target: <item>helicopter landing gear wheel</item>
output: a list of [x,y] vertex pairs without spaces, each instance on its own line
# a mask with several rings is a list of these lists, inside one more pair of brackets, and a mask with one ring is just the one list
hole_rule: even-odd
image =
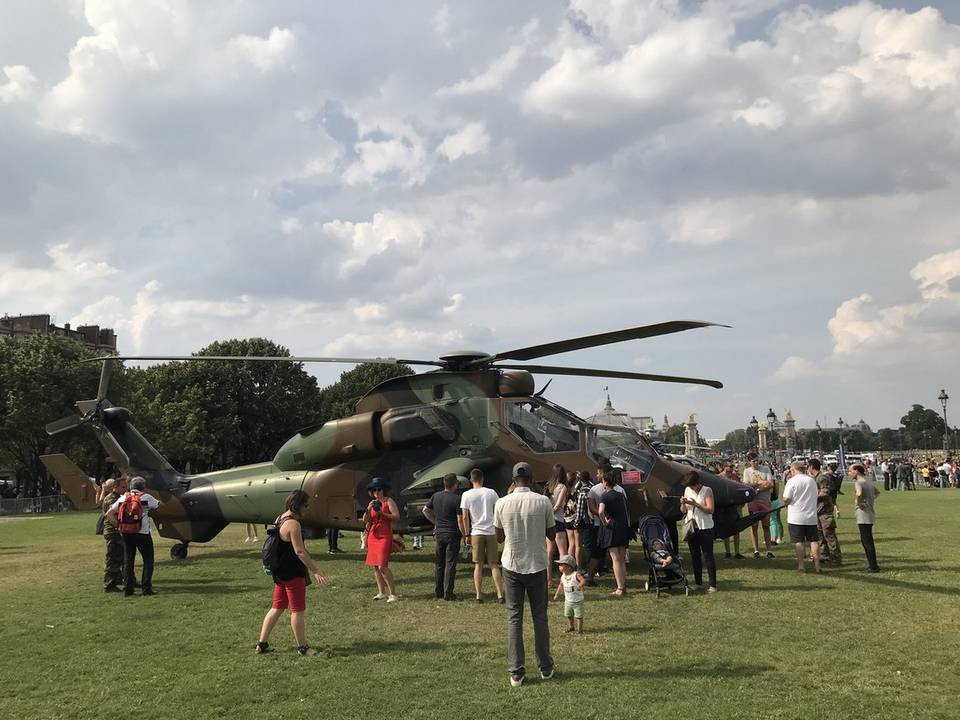
[[188,543],[177,543],[172,546],[170,550],[170,557],[174,560],[182,560],[186,558],[188,553]]

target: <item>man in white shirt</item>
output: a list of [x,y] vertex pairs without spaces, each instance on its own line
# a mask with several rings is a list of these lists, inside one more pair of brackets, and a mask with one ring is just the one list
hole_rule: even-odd
[[790,537],[795,546],[799,573],[805,572],[804,560],[805,562],[804,543],[809,542],[816,571],[820,572],[820,562],[817,519],[818,486],[815,480],[805,473],[806,465],[800,461],[790,464],[790,476],[783,491],[782,504],[787,507],[787,518]]
[[547,616],[548,593],[547,584],[547,557],[545,539],[553,540],[555,536],[555,522],[552,502],[548,497],[531,491],[532,473],[529,463],[516,463],[513,469],[514,491],[495,503],[494,522],[498,538],[505,543],[501,560],[503,574],[507,613],[508,668],[511,686],[518,687],[522,685],[525,675],[525,659],[523,639],[523,607],[525,595],[529,599],[534,628],[535,648],[538,666],[544,680],[552,678],[554,673],[553,660],[550,654],[549,627]]
[[498,551],[498,545],[494,520],[495,506],[500,496],[493,489],[484,487],[484,474],[478,467],[470,471],[471,489],[462,494],[460,506],[466,542],[471,548],[474,567],[473,574],[477,603],[482,602],[482,579],[484,562],[490,567],[498,603],[505,603]]
[[140,531],[136,533],[123,533],[121,527],[121,534],[124,544],[124,594],[127,598],[133,595],[135,582],[134,566],[137,550],[140,553],[143,565],[141,583],[143,596],[150,596],[156,594],[151,585],[154,563],[154,549],[148,517],[149,511],[159,507],[159,500],[145,492],[147,482],[141,477],[134,477],[130,482],[131,490],[118,498],[108,511],[113,522],[117,523],[117,514],[126,499],[133,493],[138,495],[142,511]]

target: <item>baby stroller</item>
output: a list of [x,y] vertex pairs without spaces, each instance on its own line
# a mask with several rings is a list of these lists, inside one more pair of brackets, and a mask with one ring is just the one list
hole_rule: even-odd
[[[682,585],[686,595],[690,595],[691,589],[685,577],[681,561],[676,551],[672,546],[670,535],[666,523],[659,515],[647,515],[642,517],[639,522],[638,533],[644,556],[649,568],[649,577],[643,588],[647,591],[654,589],[658,598],[662,589],[666,589],[676,586]],[[652,545],[655,540],[661,541],[673,560],[667,567],[661,567],[654,557]]]

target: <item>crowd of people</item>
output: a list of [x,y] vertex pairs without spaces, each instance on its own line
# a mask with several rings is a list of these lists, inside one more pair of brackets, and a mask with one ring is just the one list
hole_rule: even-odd
[[[469,475],[470,488],[461,494],[457,475],[449,474],[423,508],[424,518],[433,525],[435,541],[434,590],[437,600],[459,601],[455,588],[462,543],[473,564],[473,600],[484,603],[483,578],[490,573],[496,603],[505,604],[508,622],[507,655],[511,685],[522,685],[526,676],[523,636],[523,606],[529,601],[533,623],[537,664],[543,679],[553,677],[547,611],[551,590],[554,601],[562,598],[566,632],[584,633],[586,597],[605,573],[613,578],[612,597],[622,597],[627,591],[628,546],[636,539],[626,495],[616,470],[607,461],[591,471],[569,471],[557,464],[543,485],[535,483],[529,464],[519,463],[513,468],[513,483],[504,497],[485,485],[483,471],[474,468]],[[741,473],[734,462],[725,463],[720,474],[752,486],[757,493],[745,511],[757,517],[750,530],[754,559],[772,558],[786,531],[796,554],[798,572],[804,572],[809,560],[819,572],[823,563],[838,565],[844,561],[835,526],[844,476],[853,486],[853,510],[870,573],[880,572],[873,537],[875,486],[882,476],[884,488],[906,490],[916,486],[915,465],[907,460],[854,464],[844,474],[835,463],[825,466],[816,458],[780,468],[763,464],[757,454],[750,454]],[[148,514],[159,502],[146,492],[144,478],[123,476],[103,483],[96,497],[103,510],[99,529],[106,543],[103,591],[152,595],[153,547]],[[270,632],[287,609],[299,654],[314,655],[305,637],[306,588],[314,579],[320,586],[328,582],[305,546],[300,520],[310,501],[308,494],[294,490],[269,533],[276,534],[278,550],[272,603],[262,622],[256,653],[271,653]],[[400,513],[387,478],[374,478],[367,487],[370,499],[363,511],[365,564],[373,569],[377,601],[399,602],[389,558],[403,543],[395,536]],[[714,555],[714,497],[698,470],[687,471],[680,506],[695,585],[710,594],[718,591],[717,564]],[[679,567],[679,552],[667,540],[655,539],[642,548],[645,557],[661,569]],[[931,468],[926,485],[956,487],[956,463],[946,462]],[[739,535],[726,539],[725,559],[742,559]],[[139,552],[144,567],[139,585],[135,580],[134,563]],[[248,542],[256,538],[256,527],[247,527]],[[341,552],[332,538],[329,552]]]

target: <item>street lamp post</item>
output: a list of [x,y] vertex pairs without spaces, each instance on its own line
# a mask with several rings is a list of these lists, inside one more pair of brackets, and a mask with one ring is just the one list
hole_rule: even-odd
[[777,422],[777,417],[771,407],[766,415],[768,434],[767,438],[771,457],[775,462],[777,453],[775,425]]
[[938,399],[940,400],[943,410],[944,429],[943,444],[944,458],[946,459],[949,455],[950,446],[949,437],[949,427],[947,423],[947,415],[946,410],[949,397],[944,389],[941,389]]
[[845,424],[842,417],[838,419],[837,423],[839,434],[839,443],[841,448],[843,447],[844,443],[843,431]]
[[756,439],[755,449],[759,448],[759,423],[754,415],[751,420],[748,424],[752,432],[751,436],[751,440]]
[[817,432],[818,440],[818,449],[821,459],[822,457],[823,450],[822,441],[822,428],[820,424],[818,418],[815,422],[815,427]]

